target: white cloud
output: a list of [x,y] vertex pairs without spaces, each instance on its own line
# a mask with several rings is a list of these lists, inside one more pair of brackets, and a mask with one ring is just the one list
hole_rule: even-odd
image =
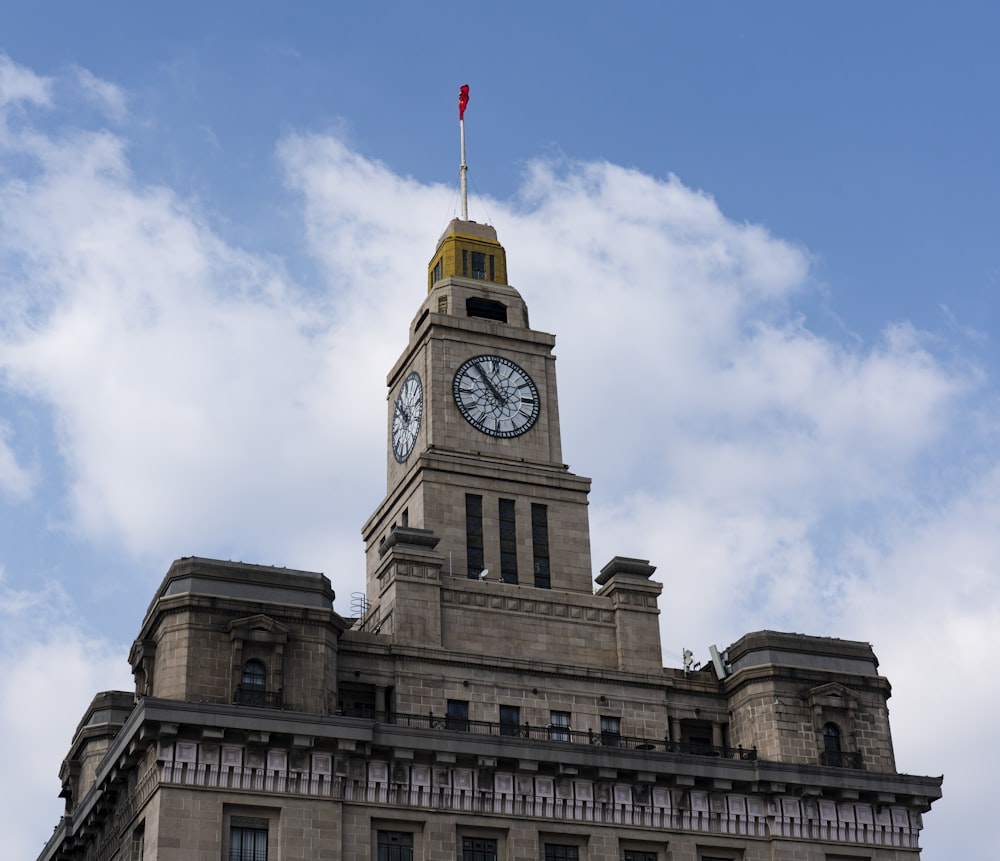
[[0,53],[0,108],[19,102],[30,102],[42,105],[50,105],[51,97],[51,81],[14,62],[6,55]]
[[5,767],[18,779],[4,781],[0,787],[0,827],[5,835],[5,851],[11,858],[33,858],[40,852],[63,812],[63,801],[59,797],[59,770],[80,718],[97,691],[112,688],[130,690],[132,686],[123,644],[109,643],[87,635],[71,621],[72,603],[56,583],[35,591],[15,590],[7,586],[0,570],[0,704],[0,736],[9,742],[3,746]]
[[127,115],[127,99],[121,88],[110,82],[97,77],[87,69],[77,66],[75,70],[77,83],[87,100],[91,102],[111,120],[120,123]]
[[33,470],[21,465],[18,458],[8,441],[11,436],[11,429],[6,422],[0,420],[0,493],[15,501],[28,499],[37,480]]

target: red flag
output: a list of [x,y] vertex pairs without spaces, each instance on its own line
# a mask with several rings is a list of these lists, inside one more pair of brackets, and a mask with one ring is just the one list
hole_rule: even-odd
[[460,120],[464,119],[464,114],[469,101],[469,85],[465,84],[460,87],[459,100],[458,98]]

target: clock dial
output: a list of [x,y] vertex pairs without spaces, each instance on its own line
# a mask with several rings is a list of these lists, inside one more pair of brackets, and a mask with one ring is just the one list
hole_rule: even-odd
[[469,359],[460,366],[454,377],[453,388],[455,403],[465,419],[475,428],[488,435],[504,438],[515,437],[528,431],[537,420],[540,409],[540,400],[537,388],[528,373],[510,360],[494,355],[480,355]]
[[416,372],[411,372],[405,380],[396,399],[393,414],[391,436],[393,455],[400,464],[406,461],[414,447],[422,418],[423,406],[423,395],[421,379]]

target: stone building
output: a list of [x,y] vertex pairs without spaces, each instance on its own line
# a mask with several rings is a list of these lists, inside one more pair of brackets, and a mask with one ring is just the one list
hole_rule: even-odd
[[136,691],[99,693],[78,728],[60,774],[67,811],[40,857],[46,861],[298,861],[302,859],[524,861],[827,861],[916,859],[923,814],[940,795],[941,779],[897,773],[887,717],[890,686],[867,643],[765,631],[748,634],[721,652],[706,669],[662,666],[655,568],[645,560],[616,556],[594,574],[589,552],[588,479],[571,473],[562,460],[553,336],[530,328],[526,304],[508,283],[505,252],[491,227],[457,219],[448,226],[428,267],[428,292],[410,327],[408,344],[388,375],[387,494],[362,529],[366,550],[366,596],[349,618],[337,612],[330,582],[323,574],[199,558],[177,559],[154,597],[129,655]]

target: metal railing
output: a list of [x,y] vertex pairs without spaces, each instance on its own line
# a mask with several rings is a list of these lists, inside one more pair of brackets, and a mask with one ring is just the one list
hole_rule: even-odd
[[821,764],[825,766],[860,769],[863,767],[861,754],[857,752],[823,751],[821,755]]
[[675,741],[622,735],[608,732],[574,730],[566,726],[518,724],[477,721],[454,716],[380,712],[364,709],[347,711],[347,716],[367,718],[384,724],[468,733],[478,735],[501,736],[554,743],[597,746],[649,753],[667,753],[706,756],[733,760],[754,761],[758,758],[756,749],[717,747],[698,742]]
[[241,686],[236,687],[233,700],[235,704],[278,709],[282,708],[282,691],[275,692]]

